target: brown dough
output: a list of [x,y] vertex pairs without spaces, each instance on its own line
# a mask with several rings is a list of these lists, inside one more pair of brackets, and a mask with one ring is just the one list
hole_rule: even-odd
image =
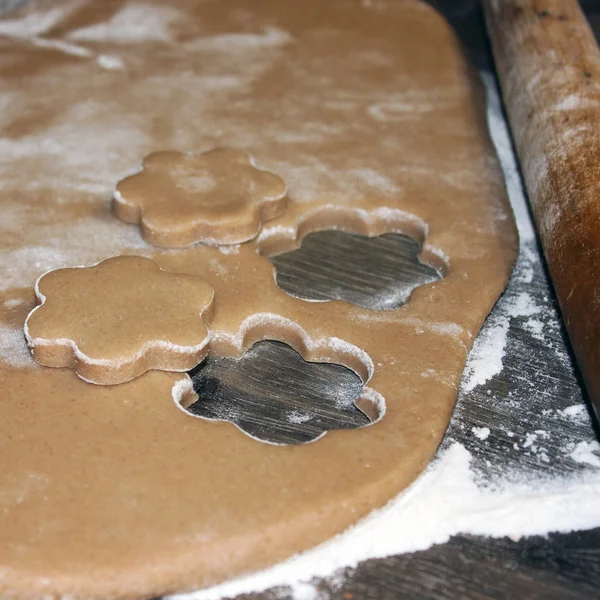
[[43,275],[36,284],[36,295],[40,305],[29,314],[25,324],[25,334],[34,359],[41,365],[52,367],[68,367],[74,369],[78,376],[92,384],[120,384],[135,378],[150,370],[187,371],[199,364],[208,354],[209,331],[203,319],[209,317],[213,300],[213,288],[200,278],[162,271],[154,261],[140,256],[122,256],[107,259],[92,267],[59,269]]
[[155,152],[144,158],[142,171],[124,179],[117,184],[113,199],[114,212],[125,222],[140,223],[144,239],[155,246],[182,247],[197,242],[216,244],[236,244],[256,237],[264,223],[281,215],[286,208],[286,185],[277,175],[255,168],[248,153],[229,148],[218,148],[196,155],[170,151]]
[[[433,456],[450,419],[466,357],[481,326],[507,282],[516,255],[517,237],[500,170],[487,134],[482,90],[448,25],[430,7],[410,0],[371,1],[165,0],[142,4],[120,0],[40,1],[14,37],[0,39],[5,141],[0,146],[2,214],[0,244],[0,325],[4,334],[0,367],[0,592],[26,596],[60,593],[99,597],[140,597],[203,586],[269,565],[325,540],[383,504],[415,480]],[[21,330],[35,300],[32,290],[36,278],[48,269],[91,263],[119,253],[146,254],[166,270],[200,276],[216,289],[210,352],[239,354],[260,338],[284,339],[311,360],[330,360],[351,366],[368,382],[364,397],[385,397],[386,413],[376,424],[365,428],[331,432],[313,444],[277,447],[253,440],[230,424],[192,418],[177,407],[172,397],[173,375],[154,371],[122,386],[91,386],[67,370],[40,368],[30,359]],[[290,207],[282,217],[267,224],[258,238],[239,247],[218,248],[201,245],[169,252],[144,245],[137,230],[112,216],[108,200],[116,182],[155,149],[177,148],[196,152],[222,146],[242,149],[287,183]],[[361,232],[408,231],[425,242],[421,259],[444,270],[444,278],[415,290],[406,306],[390,311],[371,311],[339,301],[319,303],[293,299],[276,286],[271,263],[264,254],[293,247],[309,230],[334,227]]]

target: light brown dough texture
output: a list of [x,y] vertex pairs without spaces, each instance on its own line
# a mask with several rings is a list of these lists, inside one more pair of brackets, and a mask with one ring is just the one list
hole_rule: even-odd
[[263,223],[282,215],[286,206],[286,186],[281,177],[255,167],[247,153],[230,148],[217,148],[197,155],[170,151],[155,152],[145,158],[140,172],[121,180],[117,185],[113,198],[115,214],[125,222],[140,223],[144,239],[153,245],[167,247],[183,247],[198,242],[214,244],[236,244],[256,237]]
[[[449,423],[467,354],[482,324],[506,284],[516,255],[517,237],[500,169],[487,133],[483,92],[449,26],[429,7],[411,0],[369,1],[166,0],[149,2],[40,0],[29,12],[13,15],[12,36],[0,37],[3,138],[0,148],[1,217],[0,222],[0,534],[0,593],[27,596],[59,593],[98,597],[139,597],[204,586],[267,566],[330,538],[406,488],[430,462]],[[23,335],[24,320],[35,304],[33,285],[49,269],[94,263],[117,254],[144,254],[169,271],[200,276],[216,290],[209,352],[238,355],[259,339],[284,339],[311,360],[330,360],[351,366],[366,380],[365,397],[384,397],[386,414],[371,427],[331,432],[313,444],[279,447],[255,441],[230,424],[191,418],[176,405],[171,389],[182,377],[154,371],[120,386],[90,386],[69,370],[42,368],[31,360]],[[252,155],[258,166],[281,176],[288,186],[289,208],[283,216],[266,224],[258,237],[238,247],[195,246],[182,250],[163,250],[145,245],[137,229],[116,219],[109,205],[115,183],[130,173],[147,153],[170,148],[199,152],[226,145]],[[443,270],[444,278],[415,290],[407,304],[392,311],[372,311],[341,302],[306,302],[287,295],[275,283],[272,264],[264,254],[293,247],[308,231],[333,227],[371,234],[405,230],[424,242],[421,260]]]
[[198,365],[208,354],[209,332],[204,320],[211,315],[214,294],[212,286],[198,277],[162,271],[154,261],[140,256],[121,256],[105,260],[92,267],[58,269],[43,275],[36,284],[36,295],[40,305],[30,313],[25,323],[25,335],[34,360],[45,367],[70,367],[85,381],[98,384],[119,384],[132,380],[150,370],[187,371]]

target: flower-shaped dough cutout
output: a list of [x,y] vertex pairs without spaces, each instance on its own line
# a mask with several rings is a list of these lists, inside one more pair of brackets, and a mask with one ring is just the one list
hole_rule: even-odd
[[279,216],[285,211],[287,200],[287,188],[282,178],[273,173],[257,168],[248,153],[230,148],[216,148],[199,154],[188,154],[172,151],[154,152],[144,159],[141,171],[118,182],[113,198],[113,205],[116,215],[125,222],[140,224],[144,239],[155,246],[172,247],[184,247],[199,242],[217,245],[237,244],[252,239],[259,233],[263,223]]
[[201,362],[208,352],[209,333],[205,320],[211,315],[214,292],[212,286],[198,277],[162,271],[153,260],[137,256],[118,256],[89,267],[64,268],[48,272],[38,279],[35,289],[39,304],[28,316],[25,323],[25,335],[34,359],[41,365],[52,367],[70,367],[83,379],[92,383],[108,385],[126,382],[150,370],[187,371]]

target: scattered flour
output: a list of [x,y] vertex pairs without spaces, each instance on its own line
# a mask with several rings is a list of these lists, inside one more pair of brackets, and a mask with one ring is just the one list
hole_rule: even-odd
[[298,411],[291,411],[287,416],[287,420],[291,423],[300,424],[310,420],[312,418],[310,414],[302,413]]
[[358,314],[355,318],[359,320],[363,320],[383,322],[393,321],[402,323],[413,328],[416,333],[423,333],[426,331],[438,335],[451,337],[460,342],[462,337],[466,335],[464,328],[455,322],[429,321],[415,317],[405,317],[399,320],[399,316],[389,311],[382,311],[368,315]]
[[576,421],[587,420],[589,416],[585,406],[582,404],[576,404],[559,411],[561,415],[568,418]]
[[381,173],[373,169],[367,168],[355,168],[350,171],[350,175],[355,175],[357,179],[357,186],[359,189],[364,186],[376,188],[387,194],[398,194],[400,191],[399,187],[390,179]]
[[502,371],[509,326],[509,319],[506,317],[500,317],[495,324],[484,329],[476,340],[473,348],[471,357],[465,371],[463,390],[466,392],[472,391],[475,387],[483,384]]
[[540,341],[545,341],[545,337],[543,332],[544,328],[544,323],[537,319],[528,319],[524,324],[524,326],[534,338]]
[[512,317],[529,317],[538,314],[542,311],[541,307],[537,305],[529,293],[525,292],[521,292],[511,300],[508,309],[509,315]]
[[107,70],[123,70],[125,67],[123,60],[119,56],[113,55],[98,55],[96,59],[97,63],[103,68]]
[[271,47],[280,46],[292,42],[292,38],[287,32],[272,26],[268,26],[263,29],[262,33],[237,33],[223,34],[211,37],[203,37],[198,39],[193,42],[191,47],[195,50],[204,50],[235,51],[241,47],[248,49],[259,47]]
[[153,251],[142,240],[135,228],[119,222],[110,216],[103,220],[92,217],[84,217],[69,222],[67,231],[63,224],[42,226],[44,235],[42,240],[39,231],[33,230],[38,238],[39,244],[25,247],[0,249],[0,262],[3,266],[0,290],[5,290],[14,287],[32,287],[37,279],[42,273],[68,265],[73,266],[78,264],[89,265],[96,263],[100,260],[126,252],[149,256]]
[[450,109],[458,104],[460,97],[456,89],[450,87],[439,91],[434,98],[430,93],[408,88],[403,93],[392,96],[381,102],[371,104],[367,109],[368,114],[377,121],[384,122],[389,122],[414,119],[416,114],[423,115],[442,109]]
[[586,464],[595,467],[600,467],[600,445],[597,441],[590,442],[582,441],[577,444],[570,454],[571,458],[576,462],[582,464]]
[[13,328],[0,323],[0,361],[16,368],[29,367],[34,364],[25,340],[24,333],[22,328]]
[[12,298],[14,299],[9,299],[4,301],[3,305],[7,308],[13,308],[23,304],[24,300],[21,298]]
[[471,431],[472,431],[473,435],[479,439],[480,440],[485,440],[489,437],[490,433],[490,429],[487,427],[472,427]]
[[235,254],[239,254],[240,244],[233,244],[235,245],[223,246],[219,246],[219,249],[220,253],[227,255]]
[[91,51],[86,48],[58,39],[50,39],[39,37],[32,37],[27,39],[34,45],[41,48],[48,48],[53,49],[68,55],[82,57],[89,57],[93,55]]
[[534,430],[536,431],[526,433],[520,445],[517,441],[513,443],[513,448],[516,450],[522,450],[529,454],[537,457],[541,461],[545,463],[550,463],[550,458],[548,454],[548,448],[541,443],[545,440],[550,440],[552,436],[547,432],[543,430]]
[[[76,8],[76,3],[68,3],[64,6],[55,9],[27,14],[19,19],[8,19],[0,21],[0,35],[20,39],[30,43],[36,47],[52,49],[65,54],[85,58],[95,57],[90,49],[66,40],[44,37],[45,33],[54,25],[62,20],[72,9]],[[103,68],[109,70],[122,70],[124,66],[122,61],[118,56],[104,55],[97,55],[96,62]]]

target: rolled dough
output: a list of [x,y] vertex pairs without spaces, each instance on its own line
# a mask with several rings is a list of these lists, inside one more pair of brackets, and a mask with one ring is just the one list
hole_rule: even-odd
[[[326,540],[406,488],[429,463],[448,425],[468,351],[479,328],[505,286],[516,256],[517,236],[500,171],[486,128],[482,91],[448,25],[431,8],[412,0],[369,1],[157,0],[151,2],[43,0],[0,23],[3,140],[0,145],[1,218],[0,255],[0,325],[2,332],[0,375],[0,593],[21,596],[60,594],[90,597],[143,597],[208,585],[265,566]],[[366,381],[368,397],[384,397],[386,412],[376,424],[361,429],[333,431],[315,443],[277,448],[252,439],[230,424],[192,418],[177,407],[179,396],[189,388],[189,378],[154,371],[120,386],[87,385],[70,370],[42,368],[31,360],[21,331],[26,316],[35,305],[33,285],[49,269],[95,263],[110,256],[127,253],[152,257],[164,270],[200,276],[216,289],[209,351],[234,356],[264,338],[284,340],[311,360],[330,360],[351,367]],[[286,214],[266,224],[256,240],[226,250],[199,244],[183,250],[161,250],[144,244],[137,229],[120,221],[109,211],[112,190],[149,152],[168,149],[200,152],[224,145],[252,154],[259,168],[279,174],[287,184],[290,203]],[[406,305],[391,311],[372,311],[340,301],[317,303],[292,298],[277,287],[268,254],[291,249],[309,231],[336,227],[371,235],[394,231],[409,233],[424,244],[421,259],[445,274],[442,279],[416,289]]]

